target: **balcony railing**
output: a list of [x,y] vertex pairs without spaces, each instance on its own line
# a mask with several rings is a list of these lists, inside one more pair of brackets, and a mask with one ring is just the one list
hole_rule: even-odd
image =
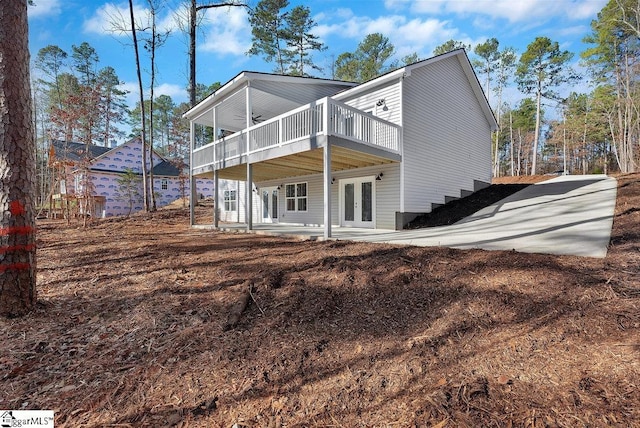
[[284,114],[193,150],[193,170],[220,162],[228,161],[269,149],[282,146],[319,135],[334,136],[379,148],[396,154],[400,152],[400,126],[329,98],[325,98],[288,112]]

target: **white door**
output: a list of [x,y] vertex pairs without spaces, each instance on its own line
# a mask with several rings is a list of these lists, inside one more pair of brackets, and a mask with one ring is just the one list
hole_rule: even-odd
[[360,178],[340,180],[340,202],[341,226],[369,228],[375,228],[375,177],[362,177]]
[[268,188],[262,188],[261,191],[262,220],[262,223],[278,223],[278,212],[279,204],[278,206],[279,192],[276,187],[270,187]]

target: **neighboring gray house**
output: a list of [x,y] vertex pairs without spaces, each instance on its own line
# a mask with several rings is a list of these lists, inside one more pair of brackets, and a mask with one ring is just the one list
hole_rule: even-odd
[[491,132],[497,128],[495,119],[464,50],[457,50],[403,67],[362,84],[320,79],[242,72],[185,114],[195,130],[195,123],[212,127],[219,139],[200,147],[192,147],[191,173],[193,177],[213,178],[217,190],[214,224],[223,221],[246,223],[250,230],[254,222],[273,222],[324,226],[325,236],[331,236],[331,226],[391,229],[401,229],[416,216],[454,197],[459,197],[491,184]]

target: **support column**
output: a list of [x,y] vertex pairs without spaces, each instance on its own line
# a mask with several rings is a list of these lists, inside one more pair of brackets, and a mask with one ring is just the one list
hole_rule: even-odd
[[323,170],[324,192],[324,238],[327,239],[332,236],[331,211],[331,145],[328,138],[323,150]]
[[245,123],[247,128],[251,127],[253,125],[252,118],[253,113],[252,110],[251,86],[251,81],[247,82],[247,86],[245,92],[245,110],[246,118]]
[[220,202],[219,193],[219,173],[217,169],[214,172],[214,215],[213,213],[214,221],[214,226],[217,230],[219,226],[220,209],[219,200]]
[[195,143],[195,123],[192,121],[190,121],[190,150],[189,173],[189,190],[190,222],[190,226],[195,226],[195,203],[197,203],[196,186],[196,181],[193,175],[193,155]]
[[246,193],[246,204],[245,215],[247,226],[247,231],[251,231],[253,229],[252,218],[253,185],[252,174],[252,165],[247,162],[247,170]]
[[[253,229],[252,218],[253,185],[252,174],[252,166],[249,159],[250,143],[250,132],[245,132],[246,144],[246,155],[247,169],[246,192],[246,204],[245,215],[247,226],[247,231],[251,231]],[[246,129],[250,128],[252,125],[252,108],[251,91],[250,80],[247,84],[245,96],[246,108]]]
[[218,206],[219,194],[218,189],[219,183],[219,179],[218,175],[216,153],[217,137],[218,133],[217,129],[216,110],[216,106],[212,110],[213,137],[214,146],[213,144],[212,148],[212,152],[214,175],[214,205],[213,220],[214,228],[218,229],[219,211],[219,204]]

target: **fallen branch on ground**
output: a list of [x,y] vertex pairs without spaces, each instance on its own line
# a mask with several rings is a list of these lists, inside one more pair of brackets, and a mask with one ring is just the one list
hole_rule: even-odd
[[243,313],[246,309],[249,304],[251,296],[251,288],[253,287],[253,283],[250,280],[245,283],[246,286],[239,299],[231,308],[227,321],[223,327],[223,331],[227,331],[235,327],[239,321]]

